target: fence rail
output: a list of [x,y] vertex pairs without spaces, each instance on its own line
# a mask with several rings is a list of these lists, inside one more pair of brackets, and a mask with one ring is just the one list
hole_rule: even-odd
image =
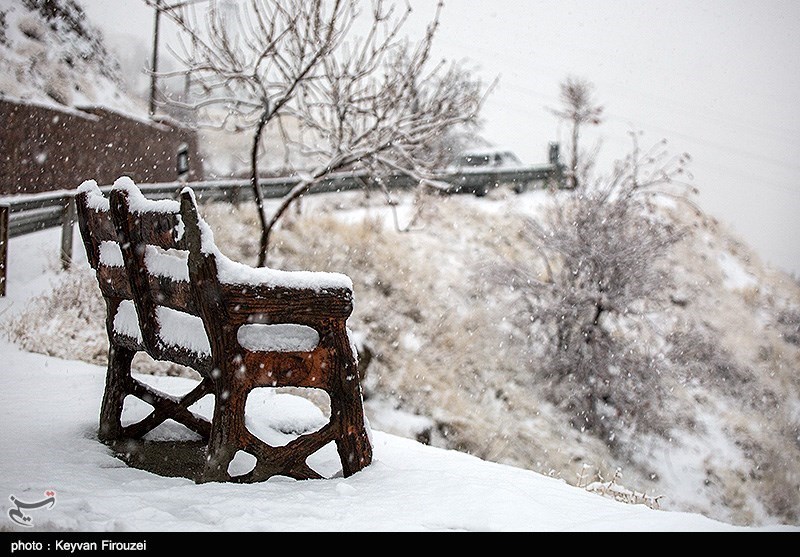
[[[61,227],[61,262],[63,269],[71,265],[75,211],[74,189],[42,194],[4,197],[0,199],[0,297],[6,295],[7,269],[9,239],[18,236],[49,228]],[[536,184],[553,180],[561,187],[565,186],[562,179],[563,167],[558,163],[518,168],[481,168],[467,169],[457,172],[443,172],[435,178],[444,185],[443,191],[453,194],[462,193],[485,195],[491,188],[510,183],[517,192],[521,192]],[[248,180],[218,180],[191,183],[179,182],[139,185],[141,191],[151,198],[175,198],[186,185],[191,186],[199,200],[243,200],[252,196]],[[333,175],[317,184],[310,190],[310,194],[353,190],[377,185],[369,175],[362,173],[342,173]],[[282,198],[300,181],[298,177],[262,178],[259,183],[264,198]],[[406,175],[398,173],[383,178],[383,185],[390,189],[410,189],[418,183]],[[111,186],[100,188],[107,191]]]

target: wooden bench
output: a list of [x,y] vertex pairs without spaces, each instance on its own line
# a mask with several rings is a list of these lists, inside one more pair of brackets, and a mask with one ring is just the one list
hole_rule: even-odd
[[[279,474],[302,480],[322,477],[305,462],[309,456],[330,442],[335,442],[345,477],[355,473],[371,463],[372,449],[365,423],[355,350],[345,323],[353,310],[352,283],[347,276],[334,273],[291,272],[247,266],[227,259],[217,248],[210,228],[199,215],[193,192],[185,187],[179,200],[147,200],[130,179],[120,178],[106,197],[92,180],[78,187],[77,204],[78,222],[88,257],[107,305],[109,360],[98,437],[107,442],[140,438],[169,418],[185,426],[207,441],[204,467],[198,481],[260,481]],[[332,417],[320,430],[299,436],[284,446],[271,446],[254,436],[245,426],[245,407],[248,393],[256,387],[313,387],[329,393]],[[179,363],[197,370],[203,380],[184,397],[174,397],[157,391],[131,376],[131,361],[137,351],[145,351],[154,359]],[[154,410],[143,420],[124,426],[121,421],[124,399],[131,394],[152,405]],[[256,457],[255,467],[245,475],[232,477],[227,468],[240,449]],[[212,422],[192,413],[189,407],[209,393],[215,397]]]

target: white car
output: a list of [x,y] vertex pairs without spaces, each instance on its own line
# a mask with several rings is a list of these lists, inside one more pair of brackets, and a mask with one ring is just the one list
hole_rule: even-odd
[[499,185],[489,183],[484,180],[477,180],[477,176],[483,172],[513,169],[523,167],[522,161],[512,152],[505,150],[488,150],[466,151],[459,155],[449,167],[450,172],[462,174],[453,191],[460,193],[471,193],[480,197],[487,195],[490,189]]
[[524,166],[519,158],[512,151],[490,150],[483,151],[467,151],[458,156],[452,165],[454,169],[474,168],[478,167],[505,168],[512,168]]

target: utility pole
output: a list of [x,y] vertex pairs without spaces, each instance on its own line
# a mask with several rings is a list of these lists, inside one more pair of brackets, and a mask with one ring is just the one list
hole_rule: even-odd
[[204,2],[208,2],[210,0],[187,0],[169,5],[164,5],[161,0],[154,0],[155,4],[154,26],[151,65],[151,79],[149,101],[149,113],[151,117],[155,114],[156,110],[157,74],[158,70],[158,51],[160,31],[160,19],[162,11],[169,11]]
[[154,26],[153,42],[151,66],[151,79],[149,105],[149,113],[151,117],[155,115],[156,107],[155,102],[155,98],[157,86],[158,56],[159,32],[161,9],[161,0],[156,0]]

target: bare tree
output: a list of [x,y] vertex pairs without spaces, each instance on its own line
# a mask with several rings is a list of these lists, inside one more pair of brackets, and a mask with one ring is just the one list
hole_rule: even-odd
[[305,81],[300,86],[293,112],[305,133],[297,139],[299,149],[319,162],[282,201],[269,223],[268,230],[272,230],[291,203],[334,171],[368,172],[371,181],[385,188],[386,174],[397,173],[409,176],[423,186],[440,187],[445,186],[435,180],[434,171],[448,158],[455,129],[475,126],[482,98],[482,85],[464,65],[441,62],[431,64],[431,46],[439,21],[442,2],[423,36],[417,43],[400,37],[411,8],[400,14],[394,12],[395,8],[379,0],[372,3],[370,31],[363,36],[349,40],[345,46],[322,61],[323,69],[318,79]]
[[[462,65],[431,62],[431,48],[443,3],[439,1],[434,18],[417,43],[404,37],[405,28],[411,9],[398,10],[396,5],[382,0],[371,0],[368,14],[359,14],[355,0],[316,1],[296,0],[253,0],[247,13],[226,14],[212,3],[202,26],[187,8],[170,14],[189,38],[180,59],[205,94],[190,106],[197,110],[219,105],[228,110],[222,124],[253,131],[251,150],[251,183],[262,227],[259,265],[265,265],[271,233],[289,206],[317,183],[336,171],[371,170],[377,179],[388,170],[405,173],[426,185],[437,185],[430,172],[442,158],[443,138],[457,126],[475,122],[481,98],[481,84]],[[318,162],[311,171],[300,173],[300,182],[286,195],[271,218],[266,214],[258,183],[259,148],[266,125],[290,115],[302,130],[293,136],[279,125],[284,141]],[[353,30],[358,24],[367,30],[363,36],[355,37]]]
[[589,82],[583,79],[574,77],[569,77],[560,84],[560,100],[562,105],[561,109],[552,109],[551,112],[561,119],[570,123],[571,127],[571,150],[570,181],[573,188],[577,187],[580,181],[579,176],[586,173],[582,172],[579,148],[580,133],[581,127],[587,124],[599,125],[604,108],[596,104],[592,97],[594,86]]
[[661,196],[673,196],[695,207],[686,197],[687,187],[680,179],[685,173],[688,155],[670,157],[661,143],[647,153],[640,153],[635,140],[633,152],[619,165],[610,179],[584,185],[557,200],[546,222],[529,221],[527,238],[533,253],[537,253],[543,262],[544,274],[531,263],[514,266],[504,276],[527,302],[527,317],[540,324],[547,340],[546,356],[537,372],[548,382],[552,399],[570,413],[575,426],[596,432],[612,441],[622,425],[656,430],[661,426],[663,387],[661,364],[635,336],[624,331],[647,327],[646,313],[658,307],[670,282],[669,275],[661,264],[670,247],[682,237],[684,230],[660,212],[654,200]]
[[[280,118],[304,81],[315,79],[322,62],[344,38],[357,16],[354,0],[254,0],[237,4],[233,9],[221,9],[231,5],[212,0],[205,12],[198,12],[190,3],[166,10],[155,0],[144,0],[148,5],[161,10],[176,23],[184,34],[184,41],[175,54],[185,68],[179,72],[191,79],[201,94],[195,102],[167,101],[206,115],[208,124],[238,131],[249,130],[253,133],[250,154],[250,181],[263,231],[259,264],[263,265],[266,252],[267,217],[261,191],[258,184],[261,140],[268,124]],[[214,107],[223,109],[221,120],[207,110]]]

